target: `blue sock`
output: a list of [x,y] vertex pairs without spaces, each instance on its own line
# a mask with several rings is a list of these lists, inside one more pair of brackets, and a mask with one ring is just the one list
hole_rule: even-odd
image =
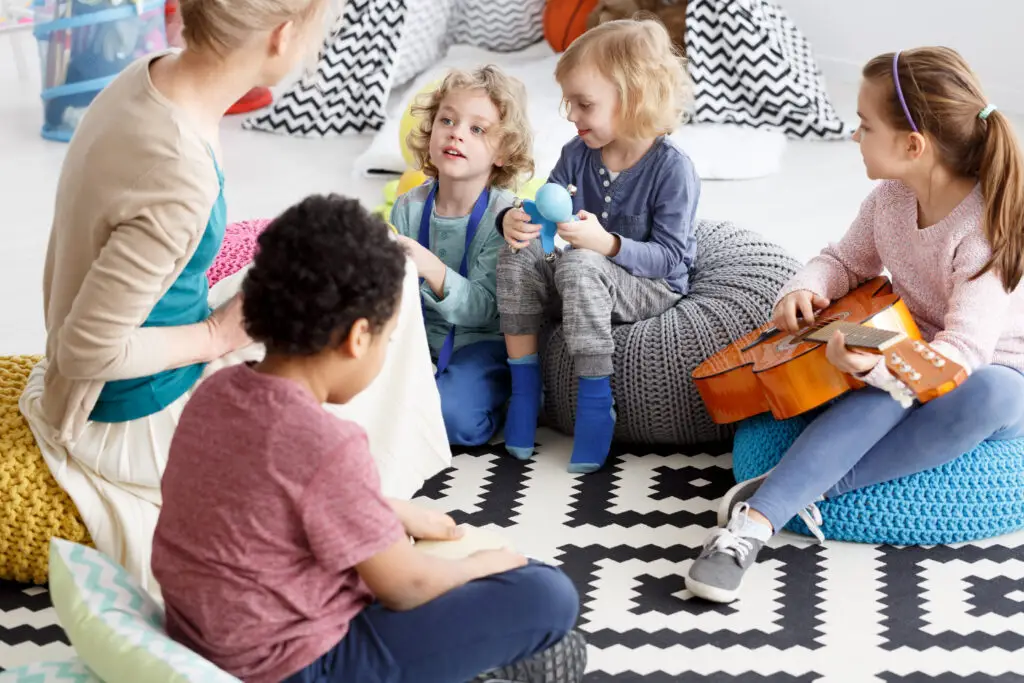
[[579,381],[574,433],[574,445],[568,471],[572,473],[589,473],[597,471],[603,466],[608,455],[613,438],[616,418],[609,376],[601,377],[581,377]]
[[532,354],[522,358],[509,360],[512,390],[504,430],[506,451],[518,459],[525,460],[531,458],[534,452],[536,430],[543,392],[541,372],[538,355]]

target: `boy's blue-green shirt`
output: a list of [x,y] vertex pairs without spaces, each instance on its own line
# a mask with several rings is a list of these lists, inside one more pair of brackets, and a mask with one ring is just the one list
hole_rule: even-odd
[[[424,313],[428,342],[435,359],[452,324],[456,326],[454,345],[455,350],[476,342],[501,339],[496,293],[496,270],[499,253],[506,246],[502,235],[489,227],[494,225],[499,212],[512,205],[515,196],[507,190],[492,188],[487,209],[470,247],[466,277],[461,276],[458,271],[463,255],[469,216],[449,218],[437,216],[435,211],[431,218],[430,250],[447,266],[443,296],[440,300],[426,282],[421,283],[421,297],[424,303]],[[391,222],[399,233],[414,240],[418,240],[421,218],[432,180],[399,196],[392,209]]]

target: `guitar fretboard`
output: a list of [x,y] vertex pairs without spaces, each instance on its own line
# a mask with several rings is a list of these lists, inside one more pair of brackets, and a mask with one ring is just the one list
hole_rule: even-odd
[[880,351],[895,342],[901,340],[906,336],[901,332],[896,332],[867,326],[851,322],[835,321],[808,334],[805,338],[810,341],[825,343],[838,331],[844,333],[846,346]]

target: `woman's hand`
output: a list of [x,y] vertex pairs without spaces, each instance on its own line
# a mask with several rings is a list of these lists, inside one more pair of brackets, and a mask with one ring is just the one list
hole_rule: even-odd
[[502,222],[502,228],[504,237],[509,246],[515,249],[522,249],[527,247],[531,241],[539,236],[540,226],[532,223],[529,214],[518,208],[512,208],[506,212]]
[[872,370],[881,358],[877,355],[848,349],[845,344],[845,337],[838,329],[829,340],[826,347],[826,358],[840,371],[853,375],[862,375]]
[[206,321],[209,328],[212,341],[213,357],[208,360],[215,360],[229,353],[252,343],[251,339],[245,329],[241,293],[237,293],[230,299],[215,310]]
[[[808,290],[798,290],[787,295],[777,304],[773,316],[773,322],[776,328],[788,334],[795,334],[800,331],[802,326],[813,324],[814,320],[814,311],[824,309],[830,304],[829,300]],[[802,322],[798,321],[797,314],[802,315]]]
[[578,221],[557,224],[559,236],[576,249],[587,249],[608,257],[611,257],[618,253],[619,241],[617,237],[607,232],[594,214],[581,210],[578,215]]

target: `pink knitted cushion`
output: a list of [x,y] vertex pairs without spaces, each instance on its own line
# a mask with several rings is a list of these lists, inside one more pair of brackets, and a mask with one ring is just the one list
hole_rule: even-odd
[[212,286],[222,279],[235,273],[250,263],[254,256],[258,237],[271,221],[268,219],[257,219],[229,224],[226,228],[224,238],[219,252],[207,273],[209,285]]

